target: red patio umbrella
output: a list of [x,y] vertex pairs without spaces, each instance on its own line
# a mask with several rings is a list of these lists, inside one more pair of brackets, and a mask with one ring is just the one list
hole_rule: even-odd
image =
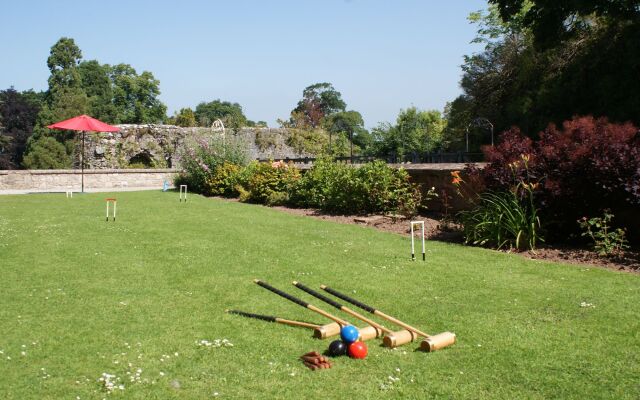
[[104,132],[115,132],[119,131],[119,128],[110,125],[86,115],[81,115],[76,117],[55,123],[46,127],[50,129],[82,131],[81,173],[82,191],[84,193],[84,158],[85,136],[85,131]]

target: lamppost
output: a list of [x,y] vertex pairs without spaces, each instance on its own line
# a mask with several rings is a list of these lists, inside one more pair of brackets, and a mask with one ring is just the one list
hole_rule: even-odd
[[400,163],[402,163],[404,158],[405,144],[404,130],[403,123],[401,122],[399,127],[400,129],[401,148],[400,157]]
[[353,130],[351,129],[349,129],[350,147],[350,163],[353,164]]
[[469,153],[469,128],[473,126],[484,128],[490,128],[491,138],[491,146],[494,146],[494,126],[487,118],[481,117],[477,117],[467,126],[466,131],[466,152]]
[[425,153],[427,156],[430,152],[429,145],[429,139],[428,126],[428,122],[424,127],[425,145]]

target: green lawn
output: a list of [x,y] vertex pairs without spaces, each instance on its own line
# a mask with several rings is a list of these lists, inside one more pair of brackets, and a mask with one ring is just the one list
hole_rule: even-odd
[[[357,399],[380,398],[535,399],[640,398],[640,276],[597,269],[526,260],[518,256],[439,242],[428,242],[428,262],[411,262],[408,238],[364,228],[295,216],[263,207],[191,196],[187,204],[179,203],[176,192],[118,192],[118,220],[104,221],[105,194],[85,194],[67,200],[63,194],[0,196],[0,399],[115,399],[298,398]],[[459,343],[436,353],[419,352],[415,343],[393,350],[381,347],[380,341],[370,342],[367,360],[335,359],[334,369],[310,372],[296,358],[309,350],[325,350],[330,342],[311,338],[310,331],[224,314],[225,307],[323,323],[329,322],[253,284],[252,278],[259,278],[330,310],[289,284],[293,279],[313,287],[325,283],[431,332],[454,331]],[[118,376],[125,388],[108,395],[97,381],[104,372]],[[201,346],[195,342],[228,339],[234,347]]]

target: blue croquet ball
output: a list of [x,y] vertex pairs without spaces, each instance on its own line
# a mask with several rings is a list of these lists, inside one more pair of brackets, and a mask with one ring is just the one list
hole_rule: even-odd
[[357,328],[353,326],[349,325],[342,328],[340,334],[343,341],[348,344],[352,343],[358,340],[359,336],[359,332]]
[[340,340],[336,340],[332,342],[331,342],[329,346],[328,352],[330,356],[334,357],[346,355],[347,354],[348,346],[347,344]]

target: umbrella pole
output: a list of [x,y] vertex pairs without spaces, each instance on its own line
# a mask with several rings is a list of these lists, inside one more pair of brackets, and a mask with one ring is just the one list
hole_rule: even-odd
[[81,161],[81,192],[84,193],[84,160],[85,140],[85,131],[82,131],[82,142]]

